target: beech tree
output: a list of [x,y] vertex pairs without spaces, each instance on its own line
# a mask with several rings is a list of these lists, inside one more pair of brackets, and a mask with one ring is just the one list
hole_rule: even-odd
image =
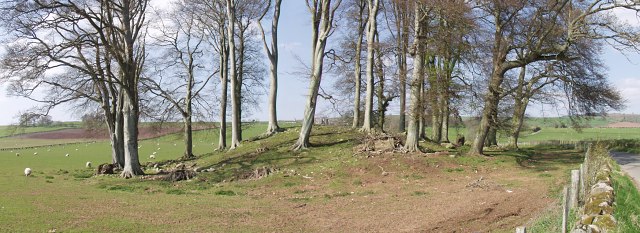
[[368,133],[371,132],[373,123],[372,120],[373,110],[374,88],[374,72],[375,60],[374,62],[375,39],[377,32],[377,19],[380,5],[379,0],[367,0],[368,11],[367,32],[367,40],[366,73],[366,81],[367,81],[365,97],[366,99],[365,105],[363,126],[362,126],[361,130]]
[[342,0],[335,1],[332,6],[332,0],[307,0],[306,2],[309,10],[312,15],[312,57],[310,84],[308,97],[305,107],[299,138],[293,146],[294,150],[304,149],[309,147],[309,139],[314,120],[317,99],[321,81],[327,40],[332,33],[334,16]]
[[270,63],[270,82],[271,80],[269,95],[269,121],[266,134],[272,134],[281,130],[278,124],[276,107],[277,103],[278,77],[278,37],[277,33],[280,13],[280,8],[282,0],[275,0],[273,12],[271,31],[271,43],[269,47],[263,27],[260,22],[270,9],[271,4],[271,0],[268,0],[268,4],[263,13],[258,20],[258,26],[260,30],[264,48]]
[[[154,108],[163,109],[162,113],[171,114],[173,110],[177,111],[182,118],[184,125],[184,137],[185,149],[183,158],[193,158],[193,140],[192,136],[193,126],[192,122],[198,108],[195,104],[206,102],[201,98],[201,94],[211,79],[218,71],[203,61],[210,57],[205,52],[207,46],[204,28],[198,25],[198,20],[194,17],[198,14],[197,8],[189,6],[182,2],[173,3],[172,11],[164,13],[158,16],[160,23],[157,27],[158,35],[150,36],[154,39],[153,44],[158,47],[161,52],[154,65],[157,71],[153,72],[151,76],[142,80],[145,89],[163,100],[154,102]],[[198,104],[203,107],[210,107],[205,104]]]
[[[123,166],[122,176],[126,178],[143,174],[139,164],[137,147],[139,102],[138,95],[138,83],[142,74],[145,57],[144,42],[146,23],[145,13],[148,1],[142,0],[134,0],[92,1],[88,0],[79,2],[40,2],[6,1],[2,3],[2,17],[5,29],[12,33],[10,37],[15,38],[3,64],[4,77],[15,80],[16,86],[26,87],[23,94],[29,95],[39,88],[54,88],[56,98],[45,100],[49,106],[84,98],[100,103],[105,113],[112,137],[113,153],[114,162]],[[68,73],[53,75],[49,72],[56,69],[67,69]],[[26,69],[27,72],[19,72],[18,68]]]
[[[566,52],[578,41],[585,40],[607,40],[614,44],[628,48],[638,48],[637,33],[608,14],[612,9],[630,9],[636,11],[640,3],[628,1],[618,2],[601,0],[591,1],[575,1],[569,0],[557,1],[540,0],[527,2],[513,1],[476,1],[476,8],[480,11],[492,32],[491,40],[493,44],[491,48],[492,68],[487,91],[485,97],[480,126],[469,154],[476,155],[482,154],[486,138],[491,128],[495,128],[498,108],[502,91],[501,86],[508,71],[539,61],[567,60]],[[526,53],[517,55],[515,49],[526,48]]]
[[427,10],[424,3],[416,1],[414,17],[414,41],[410,53],[413,58],[413,72],[412,79],[409,85],[410,87],[410,94],[409,119],[404,149],[410,152],[419,151],[418,144],[420,137],[420,122],[423,117],[423,96],[422,89],[424,85],[424,76],[426,43],[428,16]]

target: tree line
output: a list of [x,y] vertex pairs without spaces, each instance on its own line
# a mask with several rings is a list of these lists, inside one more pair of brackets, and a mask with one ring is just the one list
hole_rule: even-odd
[[[601,56],[604,44],[622,51],[639,52],[640,29],[615,17],[615,11],[639,12],[640,2],[628,0],[366,0],[305,0],[311,20],[311,63],[307,71],[309,86],[299,137],[292,150],[308,149],[319,97],[328,99],[349,117],[353,128],[369,134],[384,131],[390,103],[397,100],[400,109],[398,131],[407,133],[404,148],[410,152],[419,150],[418,141],[426,139],[436,142],[450,142],[449,124],[466,112],[480,119],[470,154],[482,155],[484,146],[497,143],[496,136],[499,129],[509,129],[510,145],[516,147],[527,107],[534,102],[564,102],[570,116],[580,117],[622,108],[624,100],[607,79]],[[166,9],[152,9],[149,0],[47,0],[8,0],[0,2],[4,49],[0,65],[0,79],[9,86],[9,93],[41,102],[45,113],[59,104],[72,104],[85,111],[94,110],[103,115],[111,139],[112,163],[123,169],[122,176],[126,178],[143,174],[138,160],[138,126],[142,116],[157,120],[180,120],[184,122],[185,158],[192,158],[192,121],[218,111],[219,135],[218,150],[236,149],[242,141],[241,119],[258,103],[264,77],[269,76],[268,106],[269,120],[266,136],[280,131],[277,115],[278,73],[278,31],[282,0],[173,0]],[[334,90],[326,91],[321,88],[323,75],[334,76]],[[231,128],[231,144],[226,144],[228,120]],[[431,135],[427,135],[426,126],[431,126]]]

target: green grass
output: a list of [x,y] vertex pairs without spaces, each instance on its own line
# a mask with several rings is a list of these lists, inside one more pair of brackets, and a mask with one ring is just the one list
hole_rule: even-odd
[[620,232],[634,232],[640,229],[640,194],[633,181],[628,177],[620,173],[619,166],[612,176],[612,181],[616,196],[615,200],[617,204],[614,211],[614,216],[618,222],[617,231]]
[[0,126],[0,137],[5,137],[9,136],[29,133],[44,132],[59,130],[64,129],[77,128],[81,127],[79,122],[69,122],[61,125],[48,126],[44,127],[28,127],[6,126]]
[[[110,151],[108,142],[85,143],[71,146],[56,146],[16,151],[0,151],[0,188],[3,192],[0,201],[0,232],[42,232],[54,228],[64,232],[164,232],[177,229],[193,232],[227,232],[232,231],[263,232],[276,231],[295,232],[304,231],[306,222],[288,221],[274,229],[259,223],[272,221],[275,216],[296,208],[320,208],[312,205],[369,196],[380,199],[392,192],[405,198],[424,198],[435,194],[427,187],[412,186],[429,179],[432,174],[412,170],[412,164],[399,162],[404,155],[395,155],[385,168],[398,173],[385,179],[405,178],[412,184],[396,192],[372,187],[370,178],[353,176],[353,171],[367,166],[368,160],[352,152],[360,133],[345,128],[321,126],[314,126],[311,149],[293,152],[289,149],[298,137],[298,128],[290,128],[267,139],[243,142],[240,147],[232,151],[214,152],[217,141],[217,130],[197,131],[194,136],[195,152],[198,158],[188,163],[197,163],[198,167],[215,168],[215,172],[199,173],[195,179],[182,182],[174,182],[134,179],[123,180],[116,175],[91,176],[94,170],[84,168],[86,161],[90,161],[95,165],[110,161]],[[466,157],[451,158],[447,157],[424,158],[426,164],[457,164],[447,176],[471,174],[476,168],[491,169],[520,169],[534,177],[545,169],[555,174],[572,165],[574,160],[558,160],[555,156],[571,152],[559,149],[542,148],[531,150],[496,152],[494,158]],[[183,150],[180,135],[168,135],[155,139],[140,141],[140,161],[144,164],[150,160],[147,156],[156,151],[156,161],[180,158]],[[237,180],[238,175],[250,172],[259,167],[271,167],[280,169],[275,174],[259,180]],[[267,124],[253,124],[244,130],[245,140],[263,133]],[[535,159],[536,168],[520,168],[517,163],[528,158]],[[25,178],[22,172],[26,166],[34,169],[34,176]],[[541,156],[535,152],[557,150],[553,156]],[[379,168],[374,166],[363,170],[379,175]],[[259,148],[267,148],[262,153],[255,152]],[[14,156],[17,151],[22,156]]]

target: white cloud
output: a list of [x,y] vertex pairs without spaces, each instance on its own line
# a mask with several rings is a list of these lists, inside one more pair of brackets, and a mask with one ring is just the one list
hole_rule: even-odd
[[640,16],[639,18],[635,11],[627,9],[614,9],[612,13],[622,21],[630,24],[636,26],[640,26]]
[[640,113],[640,77],[635,78],[625,78],[617,80],[614,84],[620,91],[624,99],[627,100],[627,109],[624,111],[627,112]]

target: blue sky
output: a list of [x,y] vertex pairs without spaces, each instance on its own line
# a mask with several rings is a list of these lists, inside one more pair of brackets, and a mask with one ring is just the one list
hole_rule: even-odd
[[[298,58],[307,63],[310,59],[311,45],[310,15],[303,0],[287,0],[283,2],[279,32],[279,47],[280,51],[279,76],[278,117],[282,120],[290,120],[301,119],[304,109],[308,87],[308,82],[306,78],[296,74],[302,66]],[[603,60],[609,68],[609,76],[612,83],[620,90],[627,102],[627,108],[623,112],[640,114],[640,56],[631,54],[626,57],[613,49],[606,48]],[[25,99],[15,98],[6,96],[6,87],[1,87],[0,92],[0,125],[15,123],[15,116],[36,103]],[[76,120],[80,118],[67,106],[60,106],[51,113],[54,120],[61,121]],[[541,116],[550,116],[557,115],[558,111],[545,107],[534,107],[529,110],[528,115]],[[263,110],[257,110],[250,119],[266,120],[268,116],[266,105],[267,96],[263,96],[265,103],[259,106],[266,106]],[[624,19],[637,24],[638,22],[634,15],[624,14],[618,14]],[[319,113],[325,113],[328,106],[322,99],[320,105]],[[332,81],[333,77],[326,75],[322,78],[325,85]],[[391,108],[392,111],[397,111],[397,108]],[[390,112],[390,114],[399,114],[396,112]],[[545,109],[544,114],[541,109]]]

